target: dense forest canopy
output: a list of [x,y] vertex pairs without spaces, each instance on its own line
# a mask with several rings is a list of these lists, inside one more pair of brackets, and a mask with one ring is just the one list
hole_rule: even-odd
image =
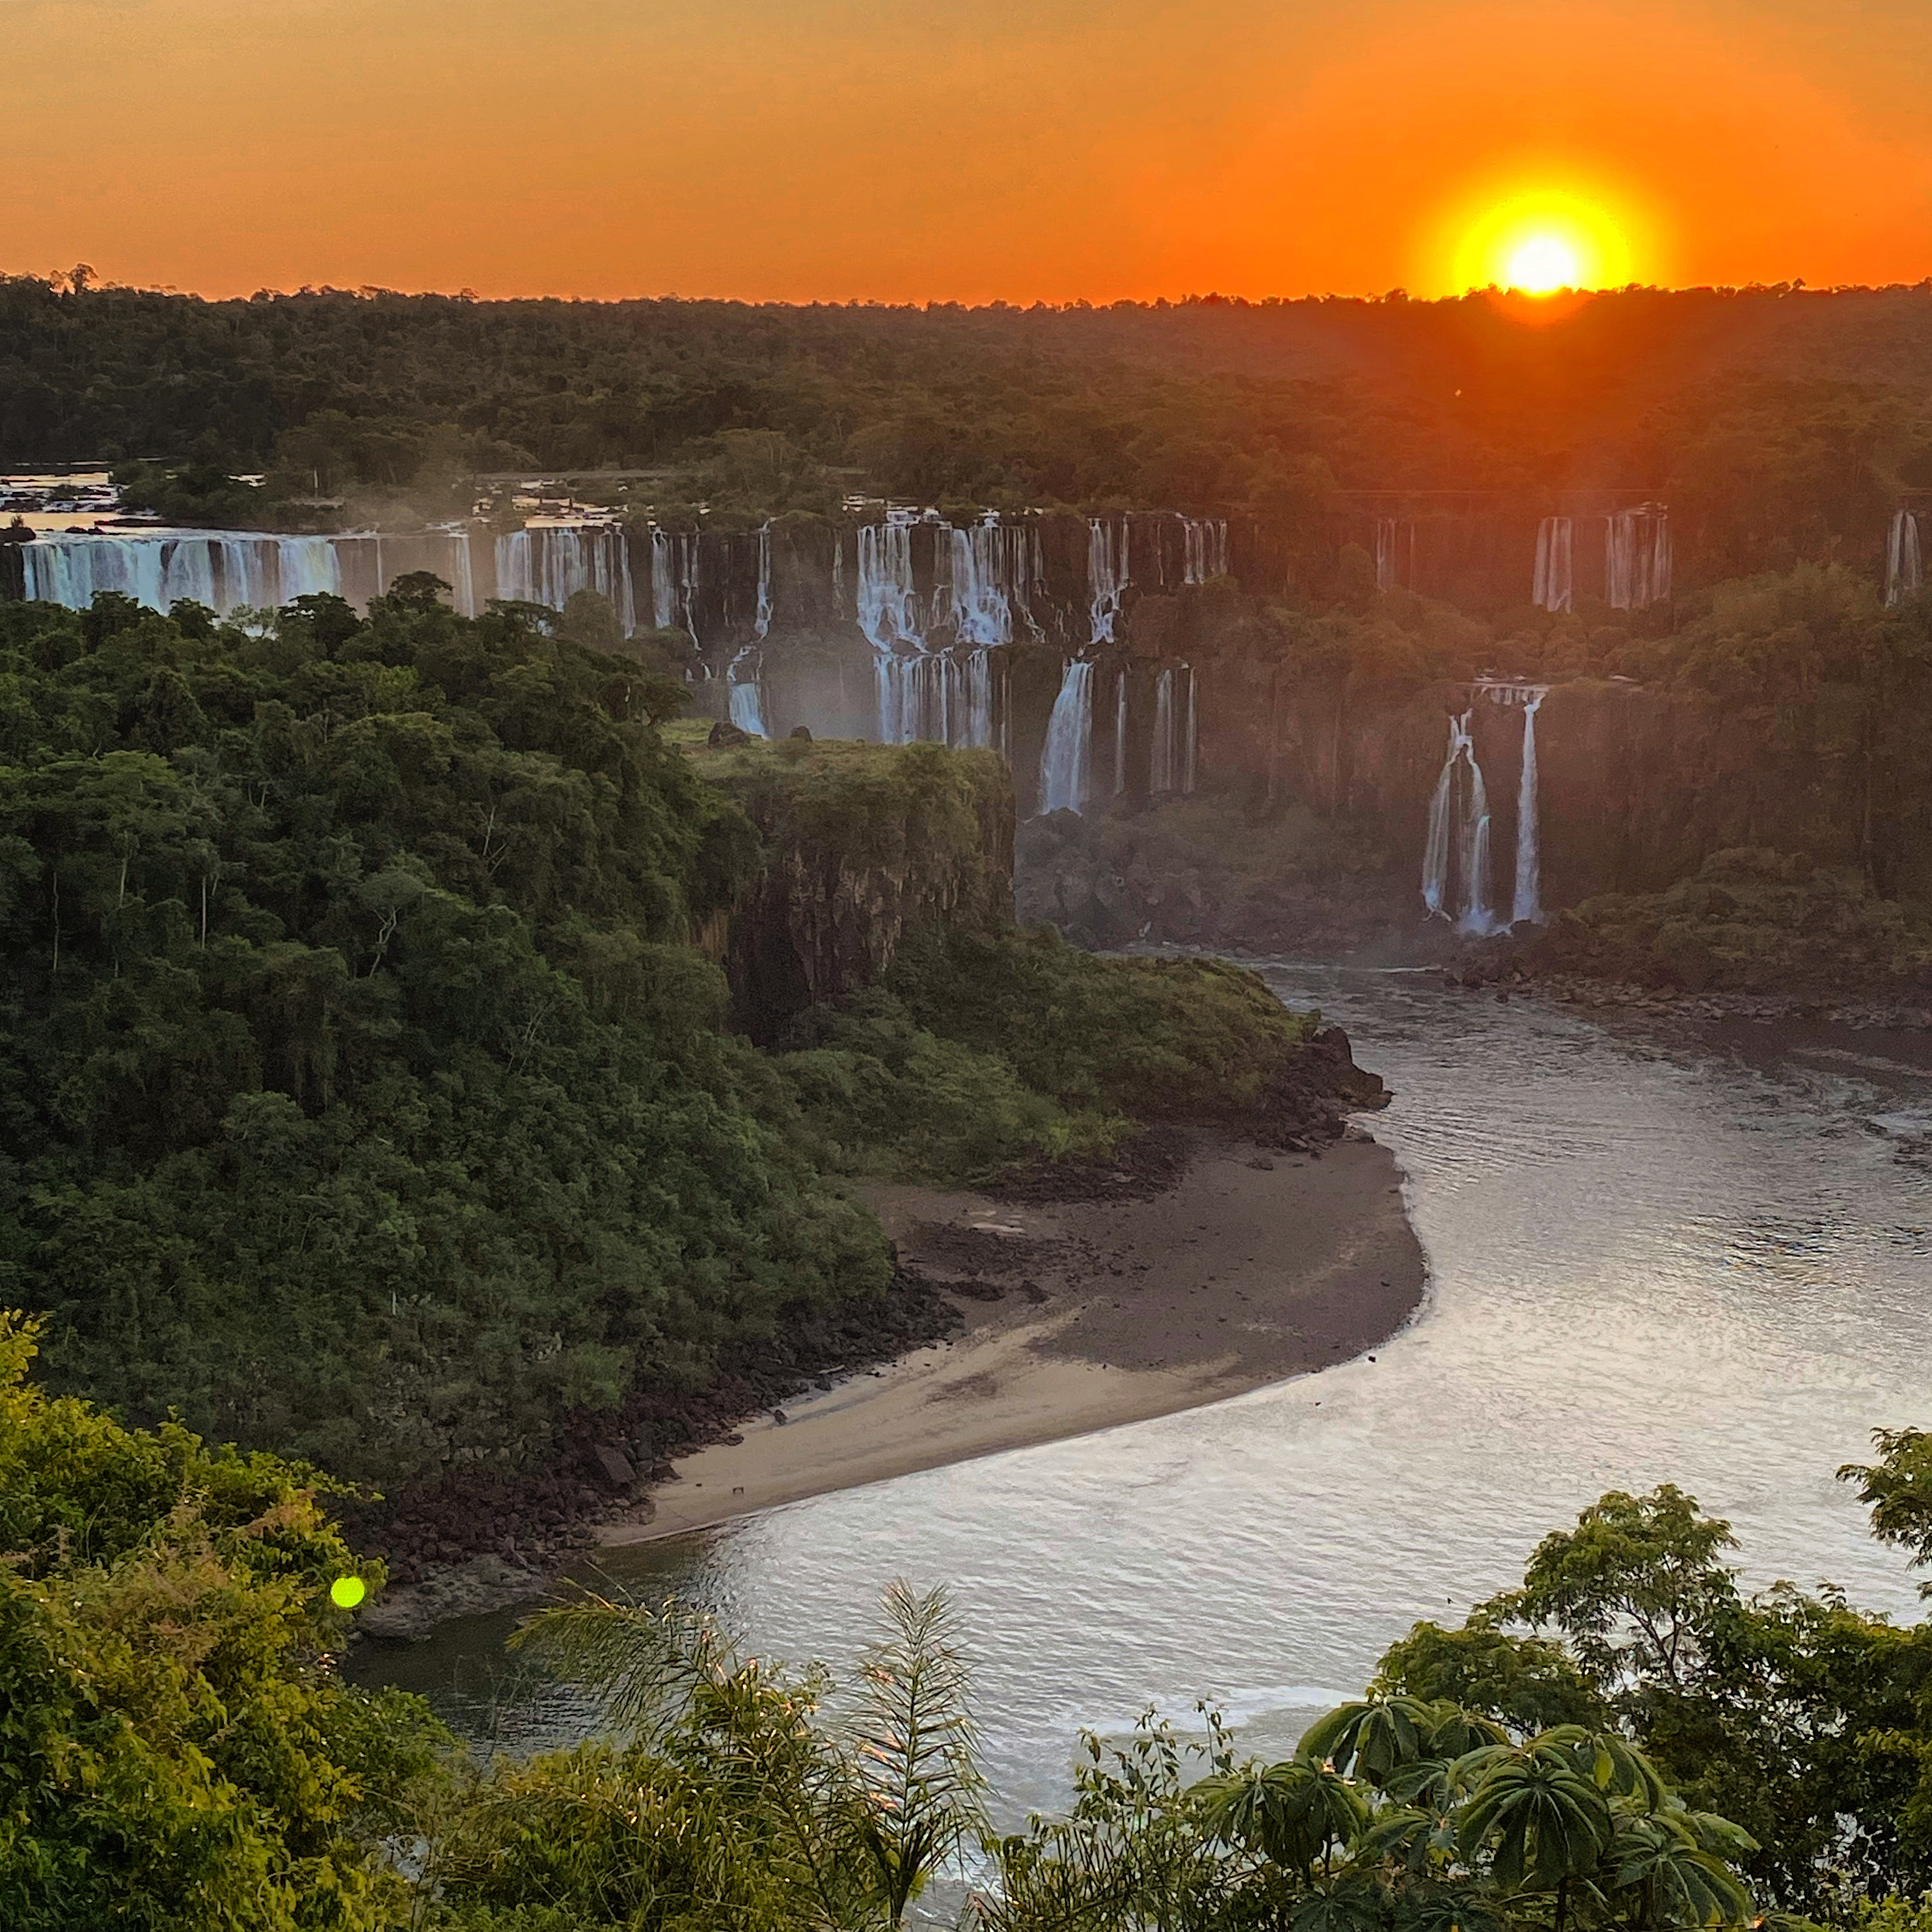
[[266,473],[286,496],[416,485],[434,494],[472,471],[610,468],[651,471],[641,485],[668,502],[737,501],[756,509],[829,506],[852,486],[928,502],[1128,504],[1247,512],[1274,521],[1308,517],[1340,490],[1545,491],[1585,488],[1666,494],[1722,574],[1865,546],[1898,493],[1932,488],[1932,290],[1627,290],[1533,307],[1489,292],[1438,303],[1327,298],[1259,304],[1218,298],[1092,309],[759,306],[674,300],[604,304],[319,290],[224,302],[17,278],[0,282],[0,464],[201,458],[226,470]]

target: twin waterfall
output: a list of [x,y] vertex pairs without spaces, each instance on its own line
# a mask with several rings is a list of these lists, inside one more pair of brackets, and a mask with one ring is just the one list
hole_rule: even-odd
[[1486,784],[1474,742],[1472,708],[1450,718],[1448,753],[1431,801],[1420,890],[1427,913],[1450,920],[1458,931],[1473,936],[1493,934],[1518,923],[1541,920],[1540,836],[1536,722],[1547,687],[1484,681],[1473,687],[1475,698],[1523,712],[1523,739],[1516,819],[1516,845],[1512,904],[1505,920],[1492,907],[1491,814]]

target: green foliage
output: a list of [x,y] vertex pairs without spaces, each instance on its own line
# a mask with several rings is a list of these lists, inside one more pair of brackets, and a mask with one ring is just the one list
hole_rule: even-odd
[[403,580],[361,620],[337,598],[302,598],[256,631],[157,616],[109,597],[79,616],[35,606],[0,607],[0,1288],[46,1315],[49,1378],[150,1416],[176,1407],[194,1427],[397,1481],[478,1452],[514,1462],[540,1451],[567,1410],[612,1407],[635,1381],[701,1378],[723,1342],[773,1333],[784,1315],[878,1294],[888,1270],[876,1224],[824,1186],[796,1148],[784,1093],[750,1048],[718,1036],[722,981],[689,944],[757,862],[756,832],[634,710],[650,675],[508,612],[458,619],[429,580]]
[[346,1622],[328,1604],[330,1582],[358,1570],[380,1586],[380,1565],[358,1565],[317,1501],[328,1487],[311,1471],[265,1456],[210,1450],[179,1425],[130,1433],[82,1402],[49,1398],[25,1381],[35,1330],[0,1316],[0,1921],[23,1932],[63,1932],[80,1925],[268,1932],[394,1924],[400,1884],[371,1854],[374,1834],[390,1826],[448,1741],[417,1701],[392,1692],[374,1696],[343,1686],[328,1663]]

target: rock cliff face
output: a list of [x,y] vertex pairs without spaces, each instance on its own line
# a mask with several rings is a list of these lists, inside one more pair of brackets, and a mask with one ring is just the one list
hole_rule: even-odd
[[732,908],[720,949],[733,990],[734,1024],[762,1044],[772,1043],[806,1005],[856,990],[881,977],[909,935],[943,925],[954,930],[993,926],[1012,916],[1015,815],[1012,787],[999,759],[989,752],[947,754],[931,744],[894,748],[791,742],[702,755],[700,769],[741,802],[766,841],[764,866]]

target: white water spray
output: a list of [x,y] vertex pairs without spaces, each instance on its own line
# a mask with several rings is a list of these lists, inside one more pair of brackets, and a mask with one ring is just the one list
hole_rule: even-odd
[[1114,524],[1100,518],[1089,519],[1088,575],[1090,598],[1090,646],[1115,642],[1115,626],[1130,581],[1130,523],[1124,515],[1120,520],[1117,541]]

